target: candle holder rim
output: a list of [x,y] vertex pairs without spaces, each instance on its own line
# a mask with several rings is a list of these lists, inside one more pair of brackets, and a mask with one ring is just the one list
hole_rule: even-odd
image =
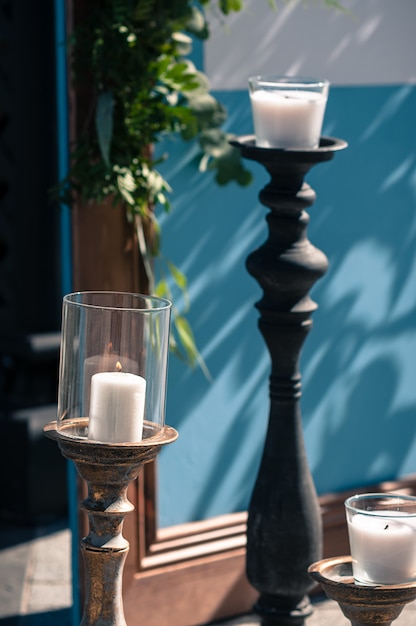
[[251,81],[257,80],[263,83],[270,83],[270,86],[274,86],[280,84],[287,86],[287,85],[300,88],[303,87],[310,87],[329,86],[330,82],[329,79],[323,78],[319,78],[314,76],[290,75],[279,74],[275,75],[271,74],[253,74],[248,77],[249,86]]
[[[116,310],[131,311],[143,313],[153,313],[159,311],[163,311],[172,307],[172,303],[168,299],[157,296],[133,292],[123,291],[89,290],[78,290],[65,295],[62,300],[73,305],[91,309],[108,310]],[[104,296],[128,296],[146,301],[158,302],[161,305],[150,308],[141,308],[118,306],[103,304],[95,304],[86,302],[78,301],[74,298],[77,296],[89,296],[87,295]]]
[[[159,430],[155,430],[155,434],[145,438],[137,442],[101,442],[89,439],[83,436],[71,435],[67,434],[64,430],[58,428],[58,423],[55,419],[44,426],[43,431],[45,436],[56,441],[71,442],[88,446],[91,450],[94,446],[96,450],[100,450],[108,449],[131,450],[143,448],[156,447],[174,442],[178,438],[179,434],[177,430],[170,426],[165,425]],[[144,427],[153,428],[152,422],[144,420]]]
[[[367,493],[358,493],[348,497],[345,501],[344,504],[347,509],[357,514],[368,515],[376,515],[382,518],[384,510],[388,512],[392,509],[367,509],[359,507],[355,508],[352,503],[361,499],[368,498],[369,500],[382,499],[388,500],[393,499],[406,501],[416,504],[416,497],[409,494],[394,493],[392,492],[388,493],[376,492],[371,492]],[[416,511],[411,513],[406,512],[406,516],[412,517],[416,517]],[[401,510],[393,510],[400,517]]]
[[333,137],[325,136],[321,136],[319,147],[315,148],[286,148],[262,147],[256,145],[256,136],[254,134],[239,136],[229,142],[233,147],[246,149],[248,151],[255,151],[259,154],[269,155],[272,158],[282,154],[301,155],[311,155],[331,152],[342,150],[348,147],[348,144],[345,140]]
[[[357,585],[354,581],[352,570],[352,558],[349,554],[344,556],[331,557],[312,563],[308,568],[308,574],[317,582],[329,587],[342,587],[346,589],[353,589],[356,594],[366,597],[375,589],[385,591],[385,594],[402,592],[407,589],[416,591],[416,581],[392,585]],[[332,579],[330,576],[331,572],[333,575]],[[338,569],[339,573],[335,573]]]

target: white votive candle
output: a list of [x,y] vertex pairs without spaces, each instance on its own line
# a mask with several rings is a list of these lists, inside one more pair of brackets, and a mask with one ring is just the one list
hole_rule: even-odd
[[254,127],[256,138],[256,145],[263,147],[310,149],[318,147],[326,105],[327,96],[318,92],[295,90],[280,91],[274,90],[259,89],[250,93]]
[[137,442],[142,440],[145,399],[146,382],[144,378],[134,374],[123,372],[102,372],[91,376],[91,391],[88,438],[97,441],[117,443],[128,442]]
[[385,511],[381,514],[377,513],[355,514],[348,521],[348,527],[354,579],[359,583],[373,585],[378,585],[402,584],[416,579],[416,522],[414,517],[406,514],[393,511]]

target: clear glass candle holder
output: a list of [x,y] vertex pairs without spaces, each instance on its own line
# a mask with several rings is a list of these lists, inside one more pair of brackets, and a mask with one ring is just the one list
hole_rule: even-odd
[[254,76],[249,78],[249,91],[253,117],[254,130],[256,138],[256,145],[260,147],[287,149],[316,149],[319,145],[329,88],[329,81],[322,79],[282,76]]
[[110,444],[135,443],[158,433],[164,427],[171,303],[167,300],[139,294],[111,292],[80,292],[67,295],[63,298],[57,428],[62,435]]
[[412,496],[393,494],[361,494],[348,498],[345,503],[347,521],[354,579],[357,584],[366,585],[397,585],[416,581],[416,498]]

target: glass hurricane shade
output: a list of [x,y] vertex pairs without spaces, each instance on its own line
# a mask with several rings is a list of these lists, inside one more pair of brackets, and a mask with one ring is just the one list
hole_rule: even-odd
[[58,402],[58,430],[66,436],[83,438],[105,443],[135,443],[155,434],[164,426],[171,304],[168,300],[139,294],[112,292],[77,292],[63,297]]

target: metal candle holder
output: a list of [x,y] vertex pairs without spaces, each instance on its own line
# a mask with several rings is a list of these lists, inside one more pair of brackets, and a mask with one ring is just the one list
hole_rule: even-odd
[[402,585],[374,586],[355,585],[352,573],[352,560],[350,555],[322,560],[311,565],[308,571],[312,579],[321,585],[327,596],[337,602],[345,616],[350,620],[352,626],[389,626],[400,614],[406,604],[416,599],[416,583],[407,583]]
[[126,626],[122,600],[122,573],[129,546],[122,534],[124,516],[134,508],[127,498],[128,484],[138,476],[144,464],[154,459],[163,446],[177,439],[177,432],[164,424],[171,302],[148,295],[117,292],[77,292],[63,297],[57,419],[45,427],[45,434],[57,442],[64,457],[73,461],[80,476],[88,485],[88,495],[81,505],[88,517],[90,533],[80,542],[85,565],[85,602],[81,626]]
[[[144,439],[136,443],[98,443],[81,437],[67,436],[64,429],[57,429],[57,422],[52,422],[44,428],[45,435],[57,442],[64,457],[73,461],[79,474],[88,484],[88,497],[82,502],[81,507],[87,514],[89,522],[89,534],[80,542],[85,566],[85,596],[84,609],[81,626],[126,626],[123,609],[122,592],[122,572],[129,548],[128,542],[122,535],[124,516],[134,508],[127,498],[127,489],[130,482],[137,478],[144,464],[153,460],[159,452],[161,447],[174,441],[179,434],[172,428],[166,425],[158,432],[150,422],[144,424]],[[84,421],[87,428],[88,420]]]
[[321,515],[304,448],[300,410],[301,378],[298,365],[302,345],[312,325],[311,317],[317,306],[308,295],[310,288],[326,271],[328,263],[325,255],[311,244],[307,237],[308,215],[305,210],[315,202],[315,193],[304,181],[304,177],[314,165],[331,160],[336,152],[348,146],[344,140],[322,137],[317,149],[295,150],[256,147],[254,136],[246,136],[230,142],[241,151],[244,158],[258,162],[266,168],[272,179],[259,194],[260,202],[271,210],[267,218],[269,233],[267,241],[247,258],[247,271],[258,281],[263,290],[263,296],[256,306],[260,312],[259,327],[271,355],[270,396],[270,411],[268,429],[262,460],[249,507],[247,535],[247,577],[260,596],[253,610],[261,617],[263,626],[275,624],[300,625],[311,612],[310,603],[307,594],[313,585],[307,573],[308,565],[321,557]]

